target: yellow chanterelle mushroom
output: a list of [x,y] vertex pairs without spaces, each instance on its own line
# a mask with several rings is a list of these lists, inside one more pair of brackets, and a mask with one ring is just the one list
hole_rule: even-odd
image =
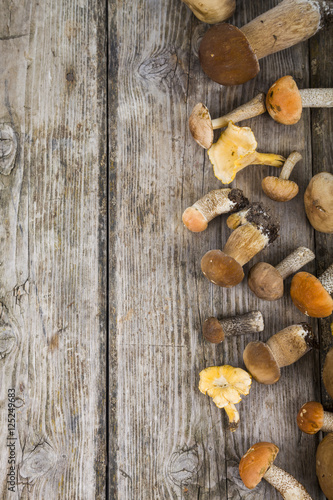
[[215,366],[204,369],[200,373],[199,389],[203,394],[207,394],[212,398],[217,407],[224,408],[228,416],[230,424],[229,427],[231,431],[235,431],[239,423],[239,414],[234,404],[241,402],[241,395],[248,395],[252,381],[251,375],[243,369],[233,367],[228,364],[223,366]]
[[224,184],[230,184],[234,179],[237,172],[251,164],[270,165],[277,167],[281,167],[286,159],[281,155],[260,153],[256,152],[257,144],[253,131],[248,127],[240,127],[236,126],[230,121],[227,127],[222,133],[217,142],[212,145],[208,151],[209,158],[213,166],[215,176]]

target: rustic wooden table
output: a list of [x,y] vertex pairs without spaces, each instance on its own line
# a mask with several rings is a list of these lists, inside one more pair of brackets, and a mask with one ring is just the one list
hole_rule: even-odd
[[[279,499],[279,494],[264,482],[253,491],[245,489],[238,475],[238,460],[255,441],[271,441],[280,447],[277,463],[301,481],[315,500],[323,499],[315,476],[315,452],[322,435],[308,436],[298,430],[295,418],[299,407],[308,400],[321,400],[328,410],[333,406],[321,383],[321,368],[331,342],[330,319],[310,320],[321,346],[307,354],[296,364],[284,369],[279,383],[271,387],[253,383],[250,393],[239,405],[241,424],[235,433],[228,431],[225,413],[198,390],[198,374],[205,366],[225,364],[243,367],[242,352],[251,337],[237,337],[215,347],[202,340],[201,327],[206,317],[262,310],[266,328],[259,338],[265,340],[284,327],[307,319],[291,305],[288,278],[284,298],[274,303],[263,302],[250,293],[245,282],[230,290],[213,287],[200,272],[200,258],[209,249],[222,248],[230,233],[223,217],[214,220],[203,234],[191,234],[180,221],[183,210],[208,191],[222,186],[214,176],[206,154],[191,138],[187,123],[193,105],[202,100],[217,117],[264,91],[279,77],[290,73],[301,88],[333,86],[333,29],[321,32],[310,40],[262,61],[259,76],[241,87],[221,88],[202,73],[197,57],[199,41],[207,27],[198,21],[180,0],[101,1],[83,0],[2,0],[0,27],[0,162],[0,168],[9,161],[4,152],[18,144],[11,174],[0,176],[0,498],[157,500],[164,499]],[[253,127],[260,151],[287,155],[296,148],[304,158],[292,173],[301,193],[290,203],[278,204],[267,199],[261,189],[261,178],[275,172],[273,167],[251,166],[239,174],[231,186],[241,188],[252,201],[263,201],[281,220],[280,238],[244,268],[262,259],[275,265],[300,244],[315,250],[316,260],[305,269],[320,274],[333,260],[332,236],[314,232],[305,216],[302,197],[311,176],[323,170],[332,172],[333,110],[304,110],[300,123],[292,127],[281,126],[264,114],[243,124]],[[236,14],[230,21],[239,26],[277,4],[279,0],[238,0]],[[15,492],[8,490],[9,456],[14,451]],[[3,134],[10,127],[16,132],[12,139]],[[14,435],[7,419],[15,419]],[[9,404],[14,389],[15,408]]]

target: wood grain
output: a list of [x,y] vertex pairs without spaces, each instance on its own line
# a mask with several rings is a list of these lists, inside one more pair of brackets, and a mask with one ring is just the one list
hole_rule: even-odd
[[[8,176],[0,172],[1,254],[1,309],[0,320],[2,329],[0,369],[1,376],[0,481],[0,498],[104,498],[106,485],[106,424],[105,331],[106,289],[105,276],[106,254],[106,184],[100,180],[106,178],[106,108],[105,5],[101,3],[63,0],[59,2],[17,1],[3,0],[0,27],[0,48],[2,56],[0,87],[0,126],[9,125],[15,132],[17,150],[13,167]],[[8,457],[7,440],[8,389],[15,389],[16,421],[16,493],[7,490]]]

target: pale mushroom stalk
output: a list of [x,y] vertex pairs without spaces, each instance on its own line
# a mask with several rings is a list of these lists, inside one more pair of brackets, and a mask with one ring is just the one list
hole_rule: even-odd
[[318,278],[320,282],[325,289],[329,294],[333,294],[333,264],[331,264],[327,270]]
[[323,424],[321,430],[326,433],[333,432],[333,413],[324,411]]
[[197,18],[201,21],[205,23],[211,24],[215,24],[223,21],[227,19],[232,16],[235,10],[236,2],[235,0],[204,0],[206,1],[198,0],[182,0],[192,11]]
[[301,97],[302,107],[310,108],[314,108],[333,107],[333,88],[321,88],[319,89],[301,89],[299,90]]
[[187,228],[193,232],[200,232],[206,229],[210,221],[221,214],[228,213],[241,209],[249,204],[248,200],[240,189],[222,188],[224,189],[215,190],[211,191],[197,201],[190,207],[185,210],[182,217],[183,222]]
[[260,69],[259,60],[273,53],[283,50],[306,40],[312,36],[323,27],[331,23],[333,18],[333,2],[323,0],[283,0],[280,4],[254,19],[246,25],[239,29],[231,25],[224,23],[211,27],[202,39],[199,51],[200,63],[205,73],[213,80],[223,85],[236,85],[244,83],[257,75]]
[[294,182],[289,180],[289,177],[296,163],[302,159],[302,155],[298,151],[293,151],[288,157],[284,164],[279,177],[270,176],[266,177],[262,180],[262,186],[263,190],[268,197],[274,201],[283,202],[289,201],[297,195],[299,190],[298,185]]
[[232,337],[238,335],[243,335],[262,332],[264,328],[264,324],[263,317],[260,311],[252,311],[241,315],[219,319],[215,317],[211,317],[206,319],[203,325],[202,332],[206,340],[213,343],[220,343],[227,337]]
[[313,435],[320,431],[327,432],[333,432],[333,413],[324,411],[324,409],[321,403],[313,401],[311,401],[304,404],[300,409],[297,415],[297,424],[300,430],[308,434]]
[[294,167],[298,161],[299,162],[302,158],[302,155],[298,152],[297,151],[293,151],[288,157],[284,164],[279,176],[279,178],[284,180],[288,180]]
[[250,270],[248,276],[248,285],[252,292],[260,299],[272,301],[277,300],[283,296],[284,288],[283,281],[302,267],[315,258],[315,254],[309,249],[305,247],[299,247],[276,266],[274,267],[268,263],[262,262],[255,264]]
[[219,118],[212,120],[212,125],[214,130],[222,128],[227,126],[230,120],[235,123],[258,116],[266,112],[265,97],[266,97],[264,93],[259,93],[258,95],[248,102],[240,106],[229,113]]
[[286,472],[282,469],[272,464],[263,476],[263,480],[264,479],[279,492],[284,500],[312,500],[312,497],[308,493],[304,487],[290,474]]

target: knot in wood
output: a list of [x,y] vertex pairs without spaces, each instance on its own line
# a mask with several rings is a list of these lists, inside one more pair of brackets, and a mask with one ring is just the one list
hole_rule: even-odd
[[26,455],[24,455],[22,464],[20,468],[20,476],[25,479],[30,483],[34,482],[37,478],[47,473],[51,469],[53,468],[56,463],[56,455],[53,450],[51,446],[46,442],[42,442],[35,447],[31,452]]
[[172,454],[168,466],[168,475],[172,482],[179,486],[187,485],[194,482],[197,474],[201,466],[199,454],[196,447],[189,449],[183,449],[179,451]]
[[0,359],[4,358],[11,352],[14,347],[16,343],[16,336],[12,328],[9,324],[5,323],[0,319]]
[[162,51],[154,56],[142,62],[139,67],[138,70],[139,75],[144,79],[157,84],[165,80],[169,88],[176,72],[178,61],[177,55],[175,51],[167,48]]
[[17,142],[16,135],[12,127],[7,124],[2,123],[0,126],[0,174],[9,175],[14,167],[17,148]]

